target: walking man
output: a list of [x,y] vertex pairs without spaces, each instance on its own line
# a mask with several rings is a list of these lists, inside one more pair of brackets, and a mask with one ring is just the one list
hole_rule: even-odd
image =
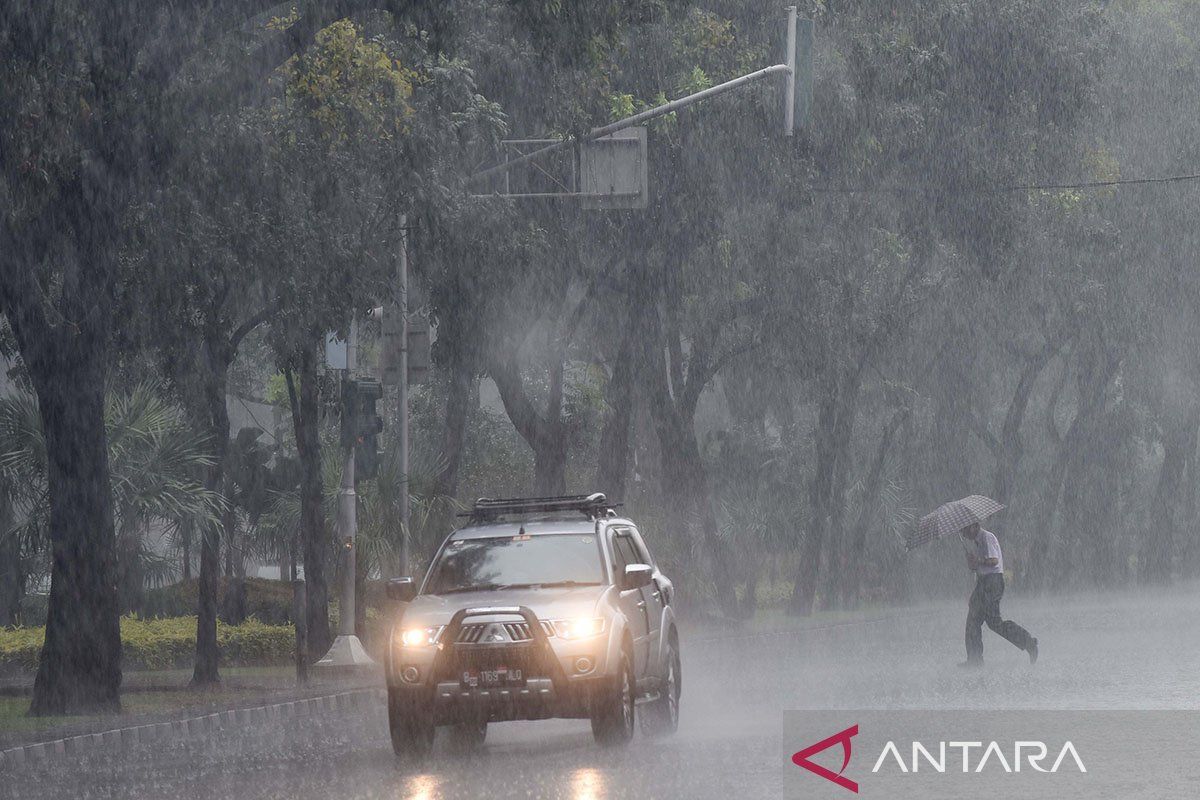
[[976,523],[961,529],[961,535],[967,550],[966,555],[967,567],[976,573],[976,586],[970,598],[965,637],[967,660],[964,666],[983,665],[982,627],[984,623],[993,631],[1017,647],[1027,652],[1031,663],[1036,663],[1039,653],[1037,640],[1018,624],[1001,618],[1000,603],[1005,587],[1002,552],[996,536]]

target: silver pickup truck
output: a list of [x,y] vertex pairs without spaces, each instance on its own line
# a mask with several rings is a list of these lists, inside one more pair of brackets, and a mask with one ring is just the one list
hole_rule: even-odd
[[602,493],[584,496],[478,501],[470,513],[470,522],[445,539],[419,587],[412,578],[393,579],[387,586],[390,598],[408,603],[392,629],[386,659],[389,721],[395,753],[404,758],[424,755],[431,749],[436,726],[447,726],[460,745],[482,745],[490,721],[589,718],[597,743],[620,746],[633,739],[636,713],[645,735],[667,735],[677,728],[681,685],[679,638],[672,606],[673,584],[657,567],[633,521],[617,516]]

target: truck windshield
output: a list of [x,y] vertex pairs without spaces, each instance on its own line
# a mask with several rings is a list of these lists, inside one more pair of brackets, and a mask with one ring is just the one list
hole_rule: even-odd
[[601,584],[603,575],[599,552],[594,535],[566,534],[540,534],[456,540],[449,543],[434,567],[426,593],[435,594],[515,588],[545,588]]

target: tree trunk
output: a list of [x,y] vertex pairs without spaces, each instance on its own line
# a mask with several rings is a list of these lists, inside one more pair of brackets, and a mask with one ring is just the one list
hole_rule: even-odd
[[[195,661],[191,686],[208,687],[219,683],[219,651],[216,626],[219,602],[220,553],[221,523],[217,521],[204,526],[201,530]],[[214,462],[206,471],[205,484],[208,490],[227,497],[226,473],[230,424],[226,402],[226,378],[228,365],[219,348],[211,340],[205,343],[205,352],[200,364],[205,420]]]
[[605,394],[606,403],[610,411],[604,422],[600,438],[595,490],[605,492],[612,502],[621,502],[624,498],[630,448],[630,434],[633,415],[633,391],[635,330],[631,325],[621,344]]
[[1197,452],[1194,448],[1186,455],[1183,509],[1183,529],[1185,533],[1183,569],[1186,577],[1193,578],[1200,574],[1200,537],[1200,527],[1197,518],[1197,493],[1200,488],[1200,483],[1197,479]]
[[181,579],[185,581],[191,579],[191,547],[192,529],[190,523],[185,522],[180,526],[181,549]]
[[[1072,514],[1066,514],[1057,535],[1051,529],[1060,500],[1066,489],[1068,476],[1077,486],[1087,468],[1085,455],[1088,438],[1095,434],[1095,422],[1102,415],[1108,385],[1118,365],[1116,358],[1106,353],[1089,353],[1085,350],[1077,379],[1078,389],[1078,409],[1067,432],[1062,438],[1042,493],[1027,570],[1030,584],[1039,589],[1047,589],[1062,571],[1056,562],[1057,554],[1064,549],[1064,540],[1073,522]],[[1047,425],[1053,428],[1053,404],[1048,411]],[[1059,439],[1057,431],[1049,430],[1051,440]]]
[[446,497],[457,497],[458,483],[463,454],[474,380],[473,372],[460,355],[454,359],[450,369],[442,452],[443,464],[437,478],[437,494]]
[[1171,577],[1178,514],[1183,492],[1185,471],[1188,459],[1196,451],[1199,407],[1194,407],[1181,414],[1174,414],[1165,421],[1162,439],[1164,454],[1150,516],[1150,526],[1142,540],[1139,550],[1138,582],[1148,584],[1160,584],[1168,582]]
[[566,494],[566,484],[565,473],[567,457],[566,437],[560,426],[556,426],[556,430],[546,436],[535,453],[534,466],[534,494],[538,496],[560,496]]
[[856,588],[857,582],[850,562],[860,556],[850,551],[850,539],[845,527],[846,492],[851,472],[852,447],[854,426],[856,421],[860,372],[854,371],[844,376],[839,391],[839,406],[835,428],[835,450],[833,479],[828,507],[830,522],[829,529],[832,543],[830,564],[833,568],[825,576],[825,595],[831,608],[840,607],[840,602],[848,590]]
[[[19,624],[21,614],[21,603],[24,593],[25,574],[22,565],[22,556],[20,543],[16,536],[0,534],[0,628]],[[0,485],[0,531],[8,531],[12,523],[12,506],[7,487]]]
[[538,496],[554,496],[566,494],[565,470],[567,457],[567,439],[565,426],[562,420],[562,395],[563,365],[561,359],[551,366],[549,398],[545,415],[540,414],[534,407],[525,390],[516,358],[493,359],[491,374],[496,384],[507,414],[518,432],[534,452],[534,482],[533,493]]
[[[1049,341],[1035,354],[1026,358],[1007,409],[999,438],[992,435],[986,421],[978,420],[974,426],[977,434],[991,452],[996,462],[992,497],[1001,504],[1007,506],[1012,495],[1016,478],[1024,453],[1023,439],[1021,430],[1033,389],[1039,376],[1061,347],[1059,341]],[[1003,522],[995,521],[990,524],[991,529],[999,533],[1003,527]]]
[[834,450],[834,431],[836,412],[836,392],[828,387],[819,401],[817,428],[815,432],[816,448],[816,460],[814,472],[809,482],[809,522],[800,550],[800,559],[795,576],[792,595],[789,604],[789,614],[808,617],[812,613],[829,513],[828,505],[832,487],[835,457]]
[[994,489],[994,499],[1007,506],[1012,494],[1013,486],[1024,452],[1021,429],[1031,395],[1038,378],[1058,350],[1057,343],[1048,343],[1044,348],[1026,362],[1020,376],[1004,420],[1000,438],[1003,454],[998,461]]
[[38,365],[28,361],[37,391],[47,455],[52,563],[48,618],[29,713],[35,716],[117,711],[120,707],[121,649],[115,555],[115,541],[104,410],[104,347],[99,341],[81,342],[56,348],[69,354]]
[[[832,530],[838,537],[843,533],[842,520],[844,509],[845,483],[849,467],[850,447],[857,407],[861,368],[850,368],[845,373],[826,376],[819,407],[816,433],[816,465],[809,487],[810,523],[802,547],[788,613],[801,616],[812,615],[822,558],[831,555],[830,566],[841,570],[841,556],[845,543],[836,540],[830,554],[826,554],[826,538]],[[835,581],[828,584],[828,588],[834,589]]]
[[884,467],[894,437],[898,429],[907,419],[910,413],[906,408],[897,412],[884,424],[879,444],[865,483],[859,513],[852,529],[850,553],[852,563],[848,572],[852,579],[843,581],[843,607],[861,602],[867,588],[867,534],[875,515],[874,504],[879,497],[882,488]]
[[293,402],[293,417],[301,467],[301,483],[300,487],[302,559],[305,573],[309,656],[315,660],[324,655],[331,643],[326,576],[326,566],[329,550],[329,537],[324,514],[318,413],[319,409],[317,355],[315,346],[307,346],[299,354],[299,387],[290,389],[289,395],[295,395]]
[[648,404],[660,447],[662,492],[673,520],[692,531],[697,529],[711,562],[712,580],[717,602],[723,613],[732,618],[741,616],[735,589],[735,575],[732,559],[725,544],[720,537],[706,473],[694,430],[694,406],[681,407],[672,396],[667,378],[670,365],[664,361],[660,325],[654,324],[649,335],[643,337],[643,356],[647,365],[646,380]]
[[550,368],[550,383],[546,414],[535,445],[535,494],[542,496],[557,496],[566,494],[567,432],[562,417],[563,411],[564,353],[559,352]]

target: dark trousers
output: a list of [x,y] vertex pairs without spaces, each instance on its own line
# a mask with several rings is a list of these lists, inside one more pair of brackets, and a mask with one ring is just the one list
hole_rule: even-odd
[[970,598],[965,637],[968,662],[981,662],[983,653],[982,626],[986,623],[989,628],[1020,649],[1024,650],[1028,648],[1031,637],[1026,630],[1014,622],[1001,618],[1000,603],[1005,587],[1003,574],[996,573],[978,576],[975,588]]

